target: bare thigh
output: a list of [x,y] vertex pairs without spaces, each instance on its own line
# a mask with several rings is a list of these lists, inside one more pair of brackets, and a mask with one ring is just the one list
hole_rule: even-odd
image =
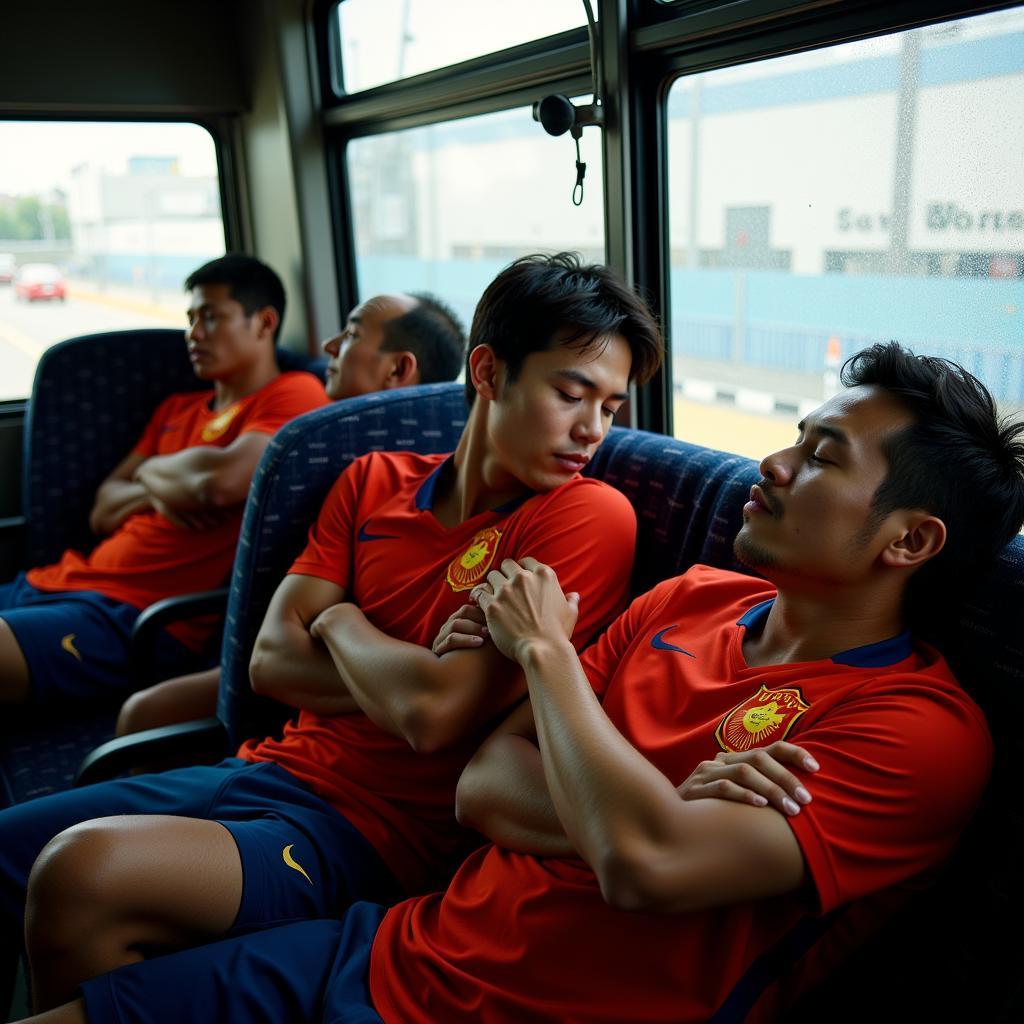
[[28,698],[30,682],[28,666],[17,639],[7,623],[0,617],[0,703],[22,703]]
[[118,927],[125,943],[179,946],[227,933],[237,916],[242,894],[242,868],[237,846],[228,830],[215,821],[163,815],[132,815],[91,820],[60,833],[41,853],[30,875],[26,916],[27,936],[46,934],[62,918],[72,929]]

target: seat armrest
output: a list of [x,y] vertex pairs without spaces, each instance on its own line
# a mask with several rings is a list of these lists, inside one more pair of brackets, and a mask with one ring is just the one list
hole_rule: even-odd
[[130,677],[135,681],[137,688],[154,682],[157,678],[155,671],[155,651],[159,635],[169,624],[212,614],[225,614],[229,589],[223,588],[166,598],[151,604],[139,614],[132,631],[130,645]]
[[193,754],[197,762],[203,757],[223,757],[227,752],[227,735],[219,718],[212,717],[143,731],[111,740],[94,749],[82,762],[76,774],[73,786],[77,787],[107,780],[130,770],[169,758],[179,759]]

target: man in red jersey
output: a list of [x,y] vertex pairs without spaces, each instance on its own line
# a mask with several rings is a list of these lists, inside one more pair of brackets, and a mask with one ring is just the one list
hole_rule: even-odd
[[[395,388],[455,380],[465,363],[465,338],[463,328],[454,312],[432,294],[379,294],[357,305],[348,315],[343,331],[322,343],[328,358],[325,390],[329,399],[338,400]],[[220,675],[219,667],[163,681],[128,697],[118,715],[117,736],[151,728],[215,715]]]
[[[505,560],[474,588],[495,645],[525,671],[530,699],[489,739],[460,782],[460,811],[498,840],[470,855],[444,893],[404,901],[390,910],[359,902],[338,922],[304,922],[123,968],[83,985],[84,999],[38,1017],[39,1024],[108,1020],[124,1022],[255,1020],[242,1005],[259,1005],[271,1019],[448,1024],[767,1020],[798,991],[777,985],[794,966],[805,983],[825,969],[828,928],[844,915],[832,938],[851,938],[898,889],[925,876],[948,855],[981,793],[992,757],[985,721],[934,648],[912,643],[905,624],[923,611],[922,595],[952,574],[988,563],[1024,521],[1024,424],[998,424],[989,393],[963,369],[887,345],[861,352],[845,370],[846,391],[803,421],[796,444],[764,459],[736,544],[737,553],[771,582],[700,566],[639,598],[581,658],[567,641],[578,613],[552,569],[533,560]],[[744,780],[730,768],[784,738],[799,742],[810,775],[800,805],[752,800],[680,799]],[[675,787],[690,771],[704,780],[696,794]]]
[[[584,597],[573,641],[582,646],[625,605],[635,538],[635,515],[621,492],[579,473],[603,439],[632,379],[646,379],[661,361],[660,332],[643,303],[605,267],[581,265],[571,253],[517,260],[487,288],[474,316],[467,367],[467,394],[473,405],[458,447],[449,457],[380,452],[358,459],[336,482],[300,556],[270,604],[250,665],[253,687],[300,709],[282,737],[247,744],[224,764],[105,783],[0,812],[0,885],[0,908],[9,931],[20,926],[28,873],[41,848],[56,837],[36,863],[25,912],[36,1005],[52,1005],[71,994],[80,980],[149,952],[177,948],[290,920],[335,915],[355,897],[389,899],[443,883],[464,851],[468,834],[454,820],[454,793],[460,772],[495,720],[526,692],[519,670],[489,644],[437,657],[430,648],[433,637],[497,560],[534,555],[552,563]],[[86,878],[90,899],[69,901],[57,891]]]
[[[195,374],[214,390],[172,395],[159,405],[137,444],[99,487],[89,521],[100,542],[88,555],[69,549],[55,565],[33,569],[0,588],[0,702],[48,704],[61,700],[113,696],[131,685],[127,670],[130,632],[141,609],[164,597],[221,586],[230,572],[243,506],[255,467],[272,434],[285,422],[327,401],[316,378],[306,373],[279,373],[273,348],[284,312],[285,294],[279,278],[268,266],[248,256],[228,255],[200,267],[185,281],[190,300],[186,339]],[[209,631],[202,624],[185,623],[169,627],[164,659],[200,648]]]

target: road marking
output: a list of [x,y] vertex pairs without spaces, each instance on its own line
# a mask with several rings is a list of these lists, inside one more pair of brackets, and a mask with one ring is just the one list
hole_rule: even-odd
[[40,354],[48,345],[25,334],[7,322],[0,320],[0,340],[36,360]]

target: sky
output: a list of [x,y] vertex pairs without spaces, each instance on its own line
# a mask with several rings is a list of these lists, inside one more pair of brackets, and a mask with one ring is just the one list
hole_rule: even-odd
[[135,156],[171,156],[180,159],[180,174],[188,176],[217,176],[215,149],[212,138],[206,130],[194,124],[182,124],[28,121],[0,121],[0,194],[35,195],[57,188],[67,190],[70,186],[72,167],[89,161],[116,173],[124,170],[128,158]]

